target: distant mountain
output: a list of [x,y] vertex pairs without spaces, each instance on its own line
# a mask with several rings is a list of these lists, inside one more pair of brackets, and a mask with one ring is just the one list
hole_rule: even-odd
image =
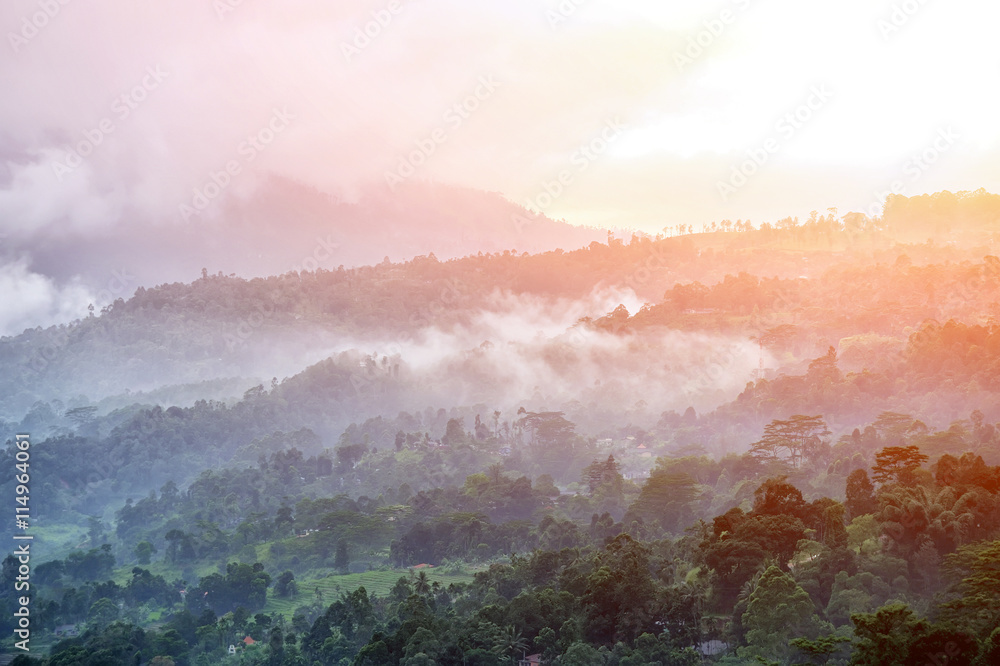
[[138,286],[196,279],[204,267],[211,273],[236,274],[245,278],[278,275],[294,270],[332,269],[380,263],[387,257],[396,262],[432,253],[440,259],[507,250],[534,253],[555,249],[573,250],[608,237],[605,230],[584,228],[534,215],[498,194],[438,185],[417,183],[366,191],[356,203],[348,203],[307,186],[283,179],[272,179],[247,199],[231,199],[209,212],[167,225],[122,224],[99,236],[80,237],[68,234],[46,238],[44,244],[22,249],[31,253],[33,270],[63,281],[80,274],[88,285],[103,286],[113,271],[120,271],[130,282],[128,294]]

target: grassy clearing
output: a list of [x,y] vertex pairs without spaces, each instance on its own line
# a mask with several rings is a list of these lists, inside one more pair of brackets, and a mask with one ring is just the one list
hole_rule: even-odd
[[[77,546],[87,540],[87,532],[85,528],[65,523],[56,523],[54,524],[46,524],[32,525],[30,531],[33,535],[38,549],[40,560],[63,559],[74,550],[78,550]],[[89,549],[89,545],[83,549]]]
[[[315,597],[315,589],[319,589],[323,596],[323,604],[329,604],[343,593],[353,591],[363,586],[370,595],[387,596],[399,577],[410,578],[412,569],[395,569],[385,571],[372,571],[364,573],[333,575],[317,578],[307,578],[297,581],[299,593],[295,599],[280,599],[270,596],[263,612],[268,613],[280,613],[290,618],[297,607],[311,602]],[[424,569],[430,582],[439,582],[443,588],[453,583],[472,582],[475,570],[469,570],[459,573],[447,573],[442,568]]]

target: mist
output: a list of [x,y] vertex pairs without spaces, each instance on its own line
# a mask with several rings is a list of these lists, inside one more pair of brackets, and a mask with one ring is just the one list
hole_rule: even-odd
[[594,322],[622,305],[633,314],[643,305],[632,290],[603,288],[584,299],[556,299],[494,291],[478,309],[462,314],[458,323],[425,326],[395,337],[331,339],[329,331],[323,334],[329,344],[319,345],[267,337],[254,344],[255,372],[262,377],[288,377],[290,371],[327,358],[355,359],[352,378],[360,394],[372,390],[372,403],[363,405],[364,416],[394,416],[399,410],[414,411],[445,406],[477,406],[489,413],[499,409],[509,419],[521,406],[530,411],[564,411],[585,430],[594,434],[623,419],[650,428],[665,410],[684,411],[690,406],[703,413],[735,398],[755,376],[761,363],[772,369],[775,360],[750,340],[730,335],[657,328],[634,332],[606,330]]

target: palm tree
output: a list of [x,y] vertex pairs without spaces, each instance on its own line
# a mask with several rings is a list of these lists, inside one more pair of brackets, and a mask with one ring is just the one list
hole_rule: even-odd
[[414,589],[416,593],[422,595],[427,594],[430,590],[430,584],[426,572],[420,571],[414,583]]
[[492,649],[494,653],[500,656],[510,656],[512,662],[516,661],[518,652],[523,653],[528,648],[528,643],[519,630],[512,626],[507,626],[500,632]]
[[228,612],[218,619],[217,624],[217,629],[220,640],[220,646],[224,648],[225,644],[226,638],[230,633],[233,628],[233,612]]

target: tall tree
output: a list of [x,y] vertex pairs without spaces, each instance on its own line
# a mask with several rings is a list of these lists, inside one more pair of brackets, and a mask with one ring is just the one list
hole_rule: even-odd
[[845,505],[847,509],[848,519],[852,520],[856,517],[875,513],[878,509],[878,504],[874,492],[874,487],[869,478],[866,470],[860,468],[853,471],[848,475],[846,483],[846,496]]
[[788,575],[772,565],[764,572],[750,596],[749,602],[742,618],[746,632],[747,648],[741,649],[741,656],[772,658],[787,660],[792,651],[789,642],[792,638],[801,637],[814,638],[823,633],[832,632],[833,626],[820,621],[816,615],[814,605],[808,594]]
[[928,460],[928,456],[922,454],[917,446],[907,446],[903,447],[891,446],[883,449],[876,454],[876,464],[872,467],[874,481],[884,485],[894,483],[898,483],[902,485],[912,485],[915,481],[914,473],[924,463]]
[[765,427],[762,439],[752,444],[750,452],[752,456],[764,461],[774,461],[785,459],[795,467],[799,466],[804,455],[821,444],[822,438],[831,434],[822,416],[795,415],[786,420],[775,419]]

